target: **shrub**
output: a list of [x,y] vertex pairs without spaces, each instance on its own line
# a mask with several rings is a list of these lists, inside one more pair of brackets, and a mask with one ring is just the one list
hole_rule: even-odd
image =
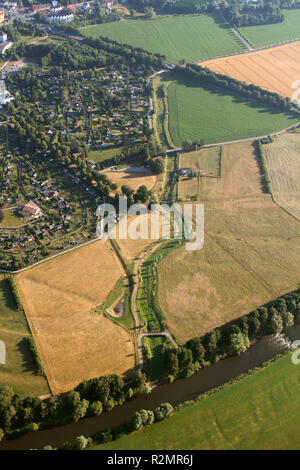
[[95,401],[95,402],[91,404],[89,409],[91,414],[94,416],[100,416],[103,410],[103,406],[101,402],[99,401]]
[[161,421],[172,416],[174,414],[174,410],[173,406],[169,403],[163,403],[156,408],[154,413],[156,421]]

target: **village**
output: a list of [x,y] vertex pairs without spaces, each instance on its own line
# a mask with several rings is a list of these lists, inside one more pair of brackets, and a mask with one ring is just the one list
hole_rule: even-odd
[[1,210],[3,218],[0,231],[0,264],[2,268],[19,269],[42,258],[81,243],[94,236],[95,230],[95,211],[97,199],[83,189],[79,190],[71,178],[54,165],[27,161],[21,163],[17,156],[9,155],[2,164],[1,173],[1,187],[0,192]]
[[[36,262],[45,257],[82,243],[95,236],[95,213],[97,205],[102,199],[98,190],[102,180],[109,181],[100,171],[106,166],[104,154],[107,148],[117,153],[136,144],[145,142],[145,127],[148,123],[149,99],[143,75],[139,68],[131,69],[123,66],[119,71],[112,67],[100,68],[93,70],[65,71],[61,68],[54,74],[52,69],[31,67],[9,76],[2,83],[3,104],[7,103],[10,123],[9,134],[19,133],[19,141],[12,140],[19,146],[11,148],[1,162],[0,189],[1,210],[4,217],[0,229],[0,268],[15,270]],[[60,148],[72,149],[72,158],[66,156],[62,166],[59,158],[62,152]],[[25,121],[30,137],[23,139]],[[94,175],[86,182],[82,175]],[[110,183],[110,187],[116,190],[118,186]],[[2,119],[8,119],[3,113]]]

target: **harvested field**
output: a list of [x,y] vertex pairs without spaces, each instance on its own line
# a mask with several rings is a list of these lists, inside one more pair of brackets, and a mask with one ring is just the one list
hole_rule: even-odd
[[148,219],[148,230],[146,234],[147,238],[140,238],[135,240],[128,237],[127,239],[120,239],[118,229],[117,232],[117,242],[121,250],[122,255],[127,263],[129,264],[147,247],[153,243],[158,242],[161,237],[163,227],[167,228],[167,222],[165,218],[160,218],[160,220],[156,226],[159,231],[157,239],[154,234],[151,235],[151,215],[145,214],[140,216],[139,220],[135,217],[128,219],[128,230],[131,226],[135,231],[135,226],[137,231],[140,230],[139,226],[134,224],[142,223],[140,224],[144,223],[145,219]]
[[189,252],[183,247],[173,251],[159,264],[159,302],[165,314],[168,326],[179,342],[183,342],[192,337],[202,335],[210,330],[244,314],[278,296],[299,287],[300,267],[300,226],[298,222],[274,203],[270,195],[262,194],[261,177],[251,142],[224,146],[222,161],[222,179],[200,178],[201,182],[199,198],[205,205],[205,242],[202,250]]
[[148,189],[152,189],[157,181],[157,175],[154,175],[149,169],[145,168],[135,168],[137,167],[129,168],[122,171],[110,171],[104,172],[112,182],[117,184],[120,188],[123,185],[127,185],[131,187],[135,192],[141,185],[146,185]]
[[230,76],[247,83],[252,83],[270,91],[275,92],[282,96],[291,98],[295,90],[292,86],[294,81],[299,80],[300,74],[300,41],[264,50],[252,52],[246,54],[217,59],[201,62],[200,66],[207,67],[216,72]]
[[197,177],[192,177],[180,176],[179,182],[178,185],[178,195],[179,199],[184,200],[189,200],[187,199],[193,198],[194,201],[198,196],[198,190],[199,182],[198,184],[199,178]]
[[203,170],[208,176],[219,176],[220,158],[220,154],[222,151],[221,146],[215,146],[208,148],[203,148],[199,150],[192,152],[186,153],[182,155],[181,163],[181,167]]
[[102,304],[118,280],[124,273],[119,261],[108,240],[97,242],[54,259],[18,274],[16,280],[28,320],[39,350],[52,392],[59,393],[73,389],[80,381],[109,373],[123,373],[134,366],[135,360],[133,343],[129,333],[105,317],[92,313],[92,307]]
[[268,168],[269,175],[272,185],[274,198],[281,206],[300,221],[300,134],[296,133],[289,133],[277,137],[273,143],[264,145],[264,147]]

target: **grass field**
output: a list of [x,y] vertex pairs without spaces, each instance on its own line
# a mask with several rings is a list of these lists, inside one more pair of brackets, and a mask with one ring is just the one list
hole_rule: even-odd
[[0,385],[6,384],[12,386],[17,393],[23,396],[39,396],[49,393],[49,389],[45,378],[35,375],[35,365],[26,342],[23,338],[30,334],[24,314],[16,309],[15,303],[7,280],[1,274],[0,283],[0,340],[4,341],[6,346],[6,364],[0,365]]
[[1,210],[3,215],[3,220],[0,224],[2,228],[6,227],[11,228],[15,228],[20,226],[27,222],[26,221],[25,219],[16,215],[14,211],[10,209]]
[[87,36],[98,37],[102,36],[156,53],[164,54],[171,63],[178,63],[182,58],[190,62],[216,56],[242,51],[245,47],[231,31],[228,24],[223,22],[218,15],[184,15],[180,16],[165,16],[147,20],[145,19],[136,19],[91,26],[80,28],[80,32]]
[[105,172],[105,176],[106,174],[112,182],[117,184],[121,188],[122,185],[127,185],[131,187],[135,192],[141,185],[146,185],[149,190],[153,188],[157,180],[157,175],[153,174],[150,169],[141,167],[131,167],[127,165],[127,168],[124,169],[124,171],[109,171]]
[[119,147],[113,147],[105,149],[89,151],[88,154],[89,159],[90,159],[96,162],[102,162],[109,159],[113,158],[116,155],[121,152],[122,148],[123,147],[117,146]]
[[205,148],[192,152],[184,153],[181,158],[181,168],[189,168],[202,170],[208,174],[217,175],[219,174],[219,167],[221,146],[213,146],[215,147]]
[[290,355],[282,357],[250,376],[178,412],[174,416],[167,420],[148,427],[143,430],[122,438],[116,441],[95,448],[103,450],[123,449],[130,450],[138,449],[165,450],[190,450],[194,449],[213,450],[300,450],[299,439],[300,398],[299,391],[299,367],[292,364]]
[[242,33],[251,43],[253,47],[261,47],[267,45],[271,45],[280,43],[280,42],[298,39],[300,39],[300,29],[299,25],[300,19],[300,10],[296,9],[292,9],[290,10],[283,10],[285,18],[284,22],[276,24],[263,25],[246,27],[240,29]]
[[300,133],[291,133],[278,136],[273,143],[262,146],[264,147],[268,169],[268,173],[272,184],[273,192],[276,201],[286,210],[300,221]]
[[[169,85],[168,90],[169,125],[170,133],[175,146],[181,146],[183,140],[188,139],[194,140],[198,138],[203,138],[205,143],[216,143],[264,135],[283,129],[297,122],[299,118],[260,105],[254,102],[250,102],[243,98],[215,87],[206,85],[200,86],[198,81],[186,78],[182,79],[173,75],[174,79]],[[172,75],[168,74],[168,80]]]
[[134,347],[130,334],[107,318],[92,311],[94,307],[103,303],[113,287],[124,273],[117,257],[108,241],[100,241],[51,260],[17,275],[16,280],[30,326],[35,338],[52,391],[58,393],[72,389],[82,380],[110,373],[124,373],[135,365]]
[[184,247],[175,250],[159,263],[158,298],[170,330],[180,343],[192,337],[202,335],[206,332],[246,313],[270,300],[299,287],[300,263],[300,248],[299,223],[274,203],[270,196],[262,192],[261,177],[252,146],[249,142],[224,146],[222,160],[222,178],[200,178],[200,188],[199,199],[204,203],[205,219],[205,242],[202,250],[187,252]]
[[219,73],[231,76],[243,82],[252,83],[270,91],[291,99],[293,94],[300,87],[293,88],[293,83],[299,79],[300,73],[300,65],[299,61],[300,47],[300,41],[294,43],[288,44],[260,51],[253,52],[246,54],[202,62],[201,66],[207,67]]

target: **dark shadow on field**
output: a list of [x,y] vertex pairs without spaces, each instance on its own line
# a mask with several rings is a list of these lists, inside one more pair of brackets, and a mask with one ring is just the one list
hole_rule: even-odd
[[194,88],[199,88],[203,89],[212,95],[221,97],[226,96],[234,97],[233,102],[246,105],[250,108],[256,109],[260,114],[277,115],[279,114],[284,115],[291,120],[295,119],[296,115],[292,114],[276,108],[272,106],[268,106],[265,104],[250,97],[246,97],[242,93],[234,92],[230,90],[224,89],[213,84],[211,85],[207,82],[195,79],[191,77],[181,75],[175,72],[168,72],[161,75],[161,81],[169,81],[171,80],[175,82],[179,85],[183,85],[187,87]]
[[9,286],[8,280],[4,279],[0,281],[0,291],[2,291],[3,295],[3,303],[7,309],[12,310],[17,310],[15,302]]
[[22,360],[21,364],[22,372],[34,372],[35,369],[31,353],[28,347],[28,345],[24,337],[16,344],[17,349],[21,354]]

